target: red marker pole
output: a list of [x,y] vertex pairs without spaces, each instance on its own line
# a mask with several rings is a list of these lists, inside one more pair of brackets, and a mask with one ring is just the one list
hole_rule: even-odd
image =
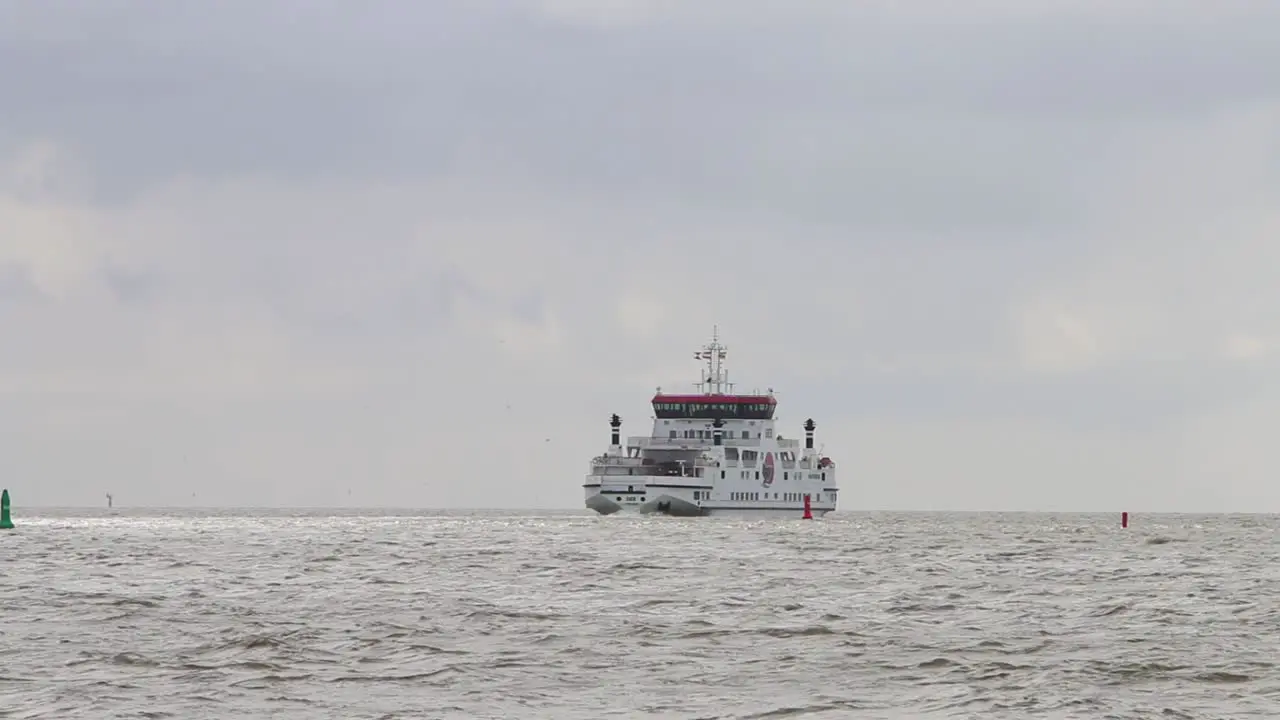
[[1122,512],[1121,522],[1122,524],[1122,528],[1127,528],[1129,523],[1129,515],[1127,511]]
[[805,493],[804,498],[804,510],[802,519],[810,520],[813,519],[811,508],[810,495]]

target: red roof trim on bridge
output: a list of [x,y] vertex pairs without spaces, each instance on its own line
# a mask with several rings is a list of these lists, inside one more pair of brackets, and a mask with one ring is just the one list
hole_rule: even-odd
[[776,400],[773,396],[763,395],[707,395],[703,394],[693,395],[679,395],[657,394],[652,399],[652,403],[704,403],[727,404],[765,404],[776,405]]

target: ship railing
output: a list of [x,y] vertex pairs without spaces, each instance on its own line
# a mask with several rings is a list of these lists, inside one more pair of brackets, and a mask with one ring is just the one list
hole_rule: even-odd
[[633,447],[644,448],[653,447],[658,448],[695,450],[710,446],[713,442],[708,438],[677,438],[636,436],[628,438],[628,446]]
[[600,456],[592,459],[591,466],[596,468],[603,467],[639,467],[641,464],[641,458],[634,458],[610,456]]
[[[704,447],[712,445],[713,441],[711,437],[697,438],[678,437],[674,438],[658,436],[633,436],[628,438],[627,443],[629,447],[657,447],[691,449]],[[721,439],[725,447],[757,447],[762,444],[759,438],[726,438]],[[798,441],[785,440],[780,442],[780,447],[798,447]]]
[[690,467],[682,469],[672,468],[663,468],[655,466],[646,466],[642,468],[635,468],[634,472],[628,473],[619,472],[624,468],[606,468],[604,473],[597,472],[593,474],[617,477],[626,477],[628,482],[636,482],[641,483],[659,481],[665,478],[692,478],[707,477],[706,473],[698,475],[697,469]]

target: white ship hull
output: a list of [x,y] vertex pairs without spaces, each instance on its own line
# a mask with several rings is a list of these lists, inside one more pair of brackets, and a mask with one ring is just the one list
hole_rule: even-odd
[[[627,506],[594,505],[589,501],[586,507],[602,515],[613,515],[622,517],[648,515],[665,515],[673,517],[707,517],[741,519],[803,519],[803,508],[746,508],[724,507],[702,507],[700,514],[690,515],[657,511],[656,505],[635,507]],[[816,519],[826,515],[830,510],[811,508],[811,517]]]
[[[794,500],[772,498],[773,493],[757,493],[771,496],[766,500],[733,500],[717,501],[712,494],[711,499],[693,499],[694,487],[674,488],[664,483],[661,487],[651,487],[633,482],[624,488],[608,482],[617,479],[607,476],[588,476],[584,486],[586,507],[602,515],[639,515],[658,514],[676,517],[727,517],[748,519],[757,518],[804,518],[804,497]],[[825,495],[811,496],[810,509],[813,518],[817,518],[835,510],[835,502],[825,500]]]

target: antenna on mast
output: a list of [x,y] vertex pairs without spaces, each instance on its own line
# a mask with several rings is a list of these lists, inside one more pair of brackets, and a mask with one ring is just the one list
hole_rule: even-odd
[[718,326],[713,326],[713,337],[711,342],[695,353],[694,358],[706,362],[706,369],[702,377],[696,385],[699,391],[705,394],[725,394],[732,391],[733,383],[728,382],[728,373],[723,362],[727,356],[727,348],[718,341]]

